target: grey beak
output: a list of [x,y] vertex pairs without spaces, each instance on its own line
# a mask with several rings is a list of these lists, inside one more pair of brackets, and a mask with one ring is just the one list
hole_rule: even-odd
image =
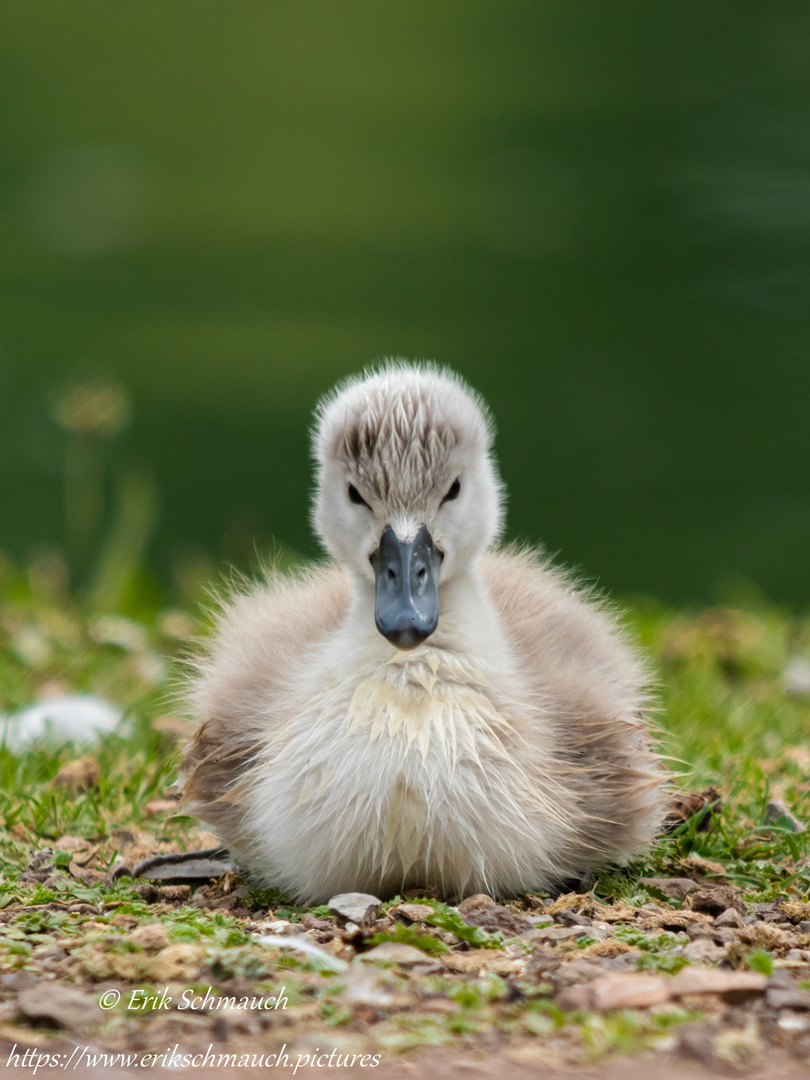
[[438,591],[438,574],[443,555],[436,548],[427,527],[422,525],[413,542],[402,542],[389,524],[383,531],[378,548],[370,558],[376,578],[375,622],[380,633],[400,650],[413,649],[429,637],[437,628],[439,616]]

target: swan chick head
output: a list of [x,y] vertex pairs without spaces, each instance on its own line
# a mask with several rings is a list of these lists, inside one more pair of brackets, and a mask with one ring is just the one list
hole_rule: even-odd
[[395,362],[344,383],[322,400],[317,409],[313,447],[318,468],[313,523],[329,553],[350,573],[360,588],[374,591],[376,628],[398,648],[414,648],[427,638],[438,625],[440,587],[470,568],[501,532],[503,513],[502,488],[491,453],[494,428],[485,404],[456,374],[429,366]]

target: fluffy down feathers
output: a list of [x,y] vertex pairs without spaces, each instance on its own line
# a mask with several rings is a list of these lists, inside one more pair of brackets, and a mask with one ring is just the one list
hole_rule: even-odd
[[[479,708],[474,731],[456,731],[456,758],[438,752],[439,734],[431,724],[427,756],[404,731],[377,732],[360,722],[351,733],[321,714],[305,714],[316,735],[295,754],[296,719],[310,697],[323,702],[329,684],[309,682],[330,637],[333,641],[347,615],[350,584],[340,569],[326,566],[298,582],[274,577],[228,603],[208,659],[202,660],[194,688],[194,712],[204,721],[189,752],[186,797],[257,877],[314,903],[347,888],[386,894],[414,884],[433,884],[453,896],[481,890],[500,895],[550,887],[584,875],[607,860],[622,860],[650,842],[663,819],[662,773],[643,724],[645,670],[608,615],[573,591],[565,577],[528,553],[499,552],[484,556],[481,568],[516,659],[516,670],[500,693],[490,673],[454,669],[448,652],[433,685],[416,684],[417,695],[439,701],[442,679],[480,690],[501,725]],[[318,808],[316,788],[331,785],[335,796]],[[323,754],[313,773],[309,760],[313,751]],[[304,861],[301,850],[311,846],[318,856]],[[369,769],[352,768],[365,753]],[[400,819],[392,851],[392,818]]]
[[[498,895],[553,888],[610,860],[623,860],[649,843],[663,819],[666,778],[651,747],[645,719],[648,671],[609,613],[534,554],[512,550],[488,551],[500,519],[500,485],[490,456],[491,426],[477,398],[452,375],[398,365],[351,384],[321,406],[315,444],[319,462],[318,527],[343,566],[328,564],[292,579],[271,575],[225,602],[215,634],[189,685],[191,710],[201,724],[185,760],[187,802],[218,831],[242,865],[257,878],[311,903],[351,889],[389,895],[413,885],[434,885],[450,897],[482,891]],[[440,621],[435,633],[410,653],[393,648],[374,629],[374,581],[368,556],[387,521],[400,531],[424,522],[443,553],[439,590]],[[446,508],[443,494],[453,477],[460,477],[461,496]],[[363,484],[364,505],[349,503],[345,484]]]

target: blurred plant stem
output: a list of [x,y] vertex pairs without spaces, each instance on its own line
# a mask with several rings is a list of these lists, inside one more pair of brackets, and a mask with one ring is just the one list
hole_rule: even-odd
[[144,562],[145,553],[157,522],[158,502],[156,487],[151,473],[143,466],[130,466],[121,473],[118,483],[116,516],[100,553],[95,572],[87,588],[88,600],[93,610],[101,611],[119,611],[130,586]]
[[66,450],[65,501],[65,517],[68,548],[76,577],[81,580],[88,571],[101,536],[104,506],[104,461],[103,444],[99,437],[81,432],[68,432]]
[[109,441],[128,426],[131,414],[130,394],[122,384],[102,378],[96,378],[62,388],[55,394],[52,403],[52,414],[66,434],[65,514],[68,548],[74,576],[79,581],[86,580],[100,544],[104,516],[105,452]]

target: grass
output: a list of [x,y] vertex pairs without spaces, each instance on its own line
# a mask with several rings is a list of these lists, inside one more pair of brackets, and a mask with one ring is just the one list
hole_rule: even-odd
[[[683,859],[695,854],[723,865],[726,876],[754,898],[767,899],[785,888],[804,896],[810,889],[810,868],[801,864],[807,853],[807,838],[792,832],[787,822],[765,823],[766,806],[771,799],[784,799],[798,818],[810,817],[809,698],[790,694],[783,681],[790,660],[810,656],[810,621],[763,605],[744,609],[718,608],[692,614],[668,611],[646,603],[627,615],[643,645],[653,654],[660,675],[662,747],[687,787],[696,790],[713,783],[723,794],[723,809],[712,830],[702,831],[696,818],[625,872],[603,876],[595,885],[597,895],[614,895],[637,902],[656,897],[634,886],[638,877],[673,872]],[[13,713],[44,695],[75,691],[95,693],[122,707],[126,718],[121,732],[104,737],[98,749],[98,780],[94,786],[79,792],[53,786],[59,767],[76,755],[74,748],[36,747],[18,755],[0,747],[0,818],[4,824],[0,856],[6,877],[18,871],[21,848],[68,835],[97,840],[134,826],[154,829],[156,818],[147,808],[170,788],[177,769],[176,746],[154,723],[168,708],[172,662],[180,655],[196,625],[185,612],[157,609],[142,623],[122,617],[100,616],[33,596],[22,575],[7,567],[0,590],[0,712]],[[183,843],[193,822],[176,814],[160,818],[161,834]]]
[[[189,906],[149,905],[127,877],[111,887],[101,873],[82,873],[66,837],[104,871],[123,851],[200,846],[200,825],[166,802],[176,778],[178,718],[168,722],[172,666],[197,628],[188,613],[156,607],[140,621],[101,615],[32,593],[23,575],[7,566],[0,584],[0,713],[11,713],[44,696],[75,691],[99,694],[123,708],[123,726],[99,743],[96,780],[81,790],[60,785],[59,770],[82,752],[74,748],[35,747],[18,754],[0,747],[0,971],[35,970],[38,951],[68,941],[72,959],[88,979],[116,979],[158,987],[169,978],[152,954],[127,938],[130,928],[158,922],[166,930],[165,944],[178,947],[176,981],[204,961],[212,981],[249,980],[269,993],[282,982],[304,1023],[321,1023],[331,1031],[355,1031],[354,1015],[339,996],[341,977],[319,969],[317,962],[286,951],[277,956],[256,944],[238,918]],[[594,899],[637,908],[665,897],[640,878],[684,876],[700,859],[703,876],[723,876],[742,889],[747,901],[810,899],[809,834],[792,832],[789,819],[766,822],[767,803],[782,799],[795,817],[810,821],[810,697],[791,691],[785,676],[793,660],[810,657],[810,621],[760,604],[687,613],[640,603],[627,614],[636,633],[655,660],[660,676],[662,746],[690,791],[713,785],[722,793],[722,807],[710,821],[697,815],[627,868],[606,871],[590,884]],[[393,1052],[423,1045],[453,1045],[496,1027],[505,1039],[535,1036],[564,1042],[574,1024],[579,1052],[589,1059],[642,1046],[665,1046],[670,1027],[694,1015],[678,1008],[666,1013],[562,1014],[541,986],[518,985],[485,970],[476,976],[427,975],[418,989],[420,1007],[390,1014],[374,1027],[375,1046]],[[421,928],[400,923],[370,942],[397,941],[424,950],[427,962],[447,954],[438,933],[488,955],[504,955],[504,935],[469,926],[449,906],[429,897],[418,902],[433,909]],[[616,928],[616,938],[634,949],[637,969],[673,975],[686,961],[678,952],[685,935],[651,932],[629,925]],[[307,913],[274,889],[249,888],[243,907],[299,924]],[[56,867],[69,870],[52,888],[23,877],[36,851],[54,846]],[[773,970],[773,956],[765,947],[740,954],[741,965],[766,974]],[[112,1032],[129,1022],[119,1009],[106,1018]],[[560,948],[587,953],[592,937]],[[402,974],[386,969],[395,998]],[[320,905],[309,912],[317,919],[329,917],[328,909]]]
[[[628,874],[605,876],[595,887],[633,900],[635,878],[671,869],[690,854],[721,862],[729,879],[762,897],[791,886],[802,896],[810,890],[810,870],[800,865],[807,852],[807,840],[791,831],[787,822],[764,823],[769,800],[784,799],[798,818],[810,817],[810,750],[810,698],[788,693],[783,676],[791,659],[810,656],[810,621],[764,606],[747,609],[719,608],[692,614],[666,611],[648,604],[631,611],[628,616],[644,646],[653,654],[660,674],[662,747],[691,790],[713,784],[723,793],[723,809],[713,830],[701,831],[697,819],[661,844]],[[98,784],[77,793],[52,784],[61,765],[77,755],[74,749],[38,747],[17,755],[0,747],[0,814],[4,827],[4,870],[13,874],[19,856],[13,845],[53,840],[65,834],[89,838],[109,837],[124,827],[153,827],[155,818],[146,808],[165,793],[175,777],[177,758],[174,742],[154,724],[169,708],[171,667],[196,627],[185,612],[158,609],[145,621],[98,615],[33,597],[22,576],[7,568],[0,592],[0,712],[12,713],[49,694],[77,691],[97,694],[118,704],[126,714],[122,731],[102,739],[98,752]],[[189,820],[174,814],[159,825],[164,834],[181,838]]]

